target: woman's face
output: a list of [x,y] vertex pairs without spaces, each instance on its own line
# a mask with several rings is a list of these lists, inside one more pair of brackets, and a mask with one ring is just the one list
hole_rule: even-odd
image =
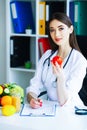
[[55,19],[56,20],[51,21],[49,27],[50,35],[55,44],[59,46],[63,46],[69,44],[69,37],[73,30],[73,29],[72,25],[70,28],[65,24]]

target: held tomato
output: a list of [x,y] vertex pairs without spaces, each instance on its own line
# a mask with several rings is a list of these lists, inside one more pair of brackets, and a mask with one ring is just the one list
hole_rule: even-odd
[[53,59],[51,61],[55,66],[56,62],[61,66],[61,65],[63,61],[63,60],[60,56],[57,56],[53,57]]

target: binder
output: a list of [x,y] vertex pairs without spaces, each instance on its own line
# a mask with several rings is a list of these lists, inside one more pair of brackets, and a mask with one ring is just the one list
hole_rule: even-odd
[[38,44],[39,48],[40,58],[48,49],[52,49],[51,48],[48,38],[39,38],[38,40]]
[[35,33],[35,29],[33,16],[31,2],[27,2],[26,0],[26,2],[22,1],[13,1],[11,2],[10,3],[11,16],[12,18],[13,28],[15,33],[25,33],[25,29],[29,26],[31,26],[31,28],[33,32],[34,33]]
[[46,1],[46,35],[48,33],[47,30],[47,26],[48,28],[47,24],[52,15],[56,12],[62,12],[66,13],[65,9],[66,11],[66,2],[64,1]]
[[71,20],[73,25],[74,25],[74,2],[72,1],[70,2],[69,3],[69,16]]
[[87,26],[86,28],[87,20],[87,16],[86,18],[87,14],[87,1],[74,1],[74,24],[76,35],[87,35]]
[[25,62],[30,60],[30,48],[29,44],[30,38],[28,37],[15,36],[11,36],[10,39],[10,67],[17,67],[22,66],[23,67],[25,63]]
[[45,35],[45,27],[46,13],[46,2],[39,2],[39,34],[41,35]]

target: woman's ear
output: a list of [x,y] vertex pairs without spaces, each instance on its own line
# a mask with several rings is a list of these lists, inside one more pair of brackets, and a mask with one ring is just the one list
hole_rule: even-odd
[[73,25],[71,25],[70,30],[70,35],[73,31]]

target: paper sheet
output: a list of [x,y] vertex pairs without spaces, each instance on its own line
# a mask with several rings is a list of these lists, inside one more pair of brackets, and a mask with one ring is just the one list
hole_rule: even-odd
[[30,104],[24,104],[20,113],[20,116],[55,116],[56,111],[56,107],[55,104],[53,104],[43,103],[42,107],[35,109],[32,108],[28,105]]

